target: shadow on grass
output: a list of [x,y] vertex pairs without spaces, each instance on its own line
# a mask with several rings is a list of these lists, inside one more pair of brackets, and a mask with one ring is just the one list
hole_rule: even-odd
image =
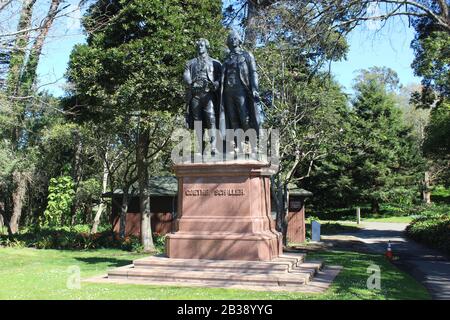
[[113,258],[107,257],[75,257],[75,259],[84,263],[89,264],[105,264],[109,267],[118,267],[127,265],[132,263],[133,261],[132,260],[120,259]]
[[450,204],[450,196],[448,195],[432,195],[432,201],[438,204]]
[[[359,231],[361,229],[357,226],[349,225],[345,225],[338,223],[331,222],[321,223],[321,234],[326,235],[334,235],[339,234],[354,233]],[[307,223],[306,222],[305,227],[307,231],[310,231],[311,227],[311,223]]]
[[[379,254],[342,250],[334,248],[329,251],[320,251],[309,254],[309,258],[324,260],[326,265],[340,265],[344,267],[333,283],[332,289],[337,295],[341,295],[347,299],[429,299],[430,297],[425,288]],[[371,274],[367,268],[373,265],[380,267],[382,281],[380,290],[372,290],[367,287],[368,278]]]
[[325,220],[332,220],[336,221],[345,220],[349,220],[354,221],[356,218],[356,208],[359,207],[361,211],[361,219],[376,218],[381,218],[404,217],[409,215],[413,207],[404,206],[393,204],[386,203],[380,205],[380,212],[372,212],[371,207],[368,205],[355,206],[340,208],[323,208],[311,206],[307,208],[308,215],[316,216],[320,219]]
[[326,235],[330,235],[342,233],[352,233],[357,232],[361,229],[359,227],[350,225],[344,225],[337,223],[324,223],[326,224],[322,224],[321,229],[322,234]]

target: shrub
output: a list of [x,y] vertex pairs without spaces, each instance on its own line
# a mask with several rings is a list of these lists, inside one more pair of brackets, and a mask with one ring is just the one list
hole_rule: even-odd
[[162,235],[154,232],[153,237],[155,248],[156,250],[161,253],[164,252],[165,248],[165,244],[167,235]]
[[419,212],[417,217],[407,226],[406,231],[407,236],[417,241],[428,245],[432,247],[443,251],[450,254],[450,206],[439,206],[434,205],[425,207]]
[[[0,246],[9,247],[33,247],[39,249],[64,249],[77,250],[103,248],[119,248],[123,250],[137,252],[142,252],[143,248],[139,237],[135,236],[128,236],[122,239],[116,234],[109,230],[105,230],[94,234],[89,233],[90,229],[90,225],[76,225],[71,227],[52,227],[30,228],[25,228],[19,233],[11,236],[5,235],[0,235]],[[164,252],[166,236],[154,233],[153,236],[154,243],[157,251],[161,253]]]
[[40,226],[54,226],[61,225],[62,219],[70,214],[70,210],[75,194],[74,187],[74,183],[70,175],[66,175],[56,178],[50,178],[50,184],[48,188],[48,198],[47,207],[45,211],[44,210],[44,215],[40,222]]
[[0,246],[3,247],[9,247],[22,248],[26,247],[26,242],[21,240],[15,239],[10,239],[10,238],[6,236],[2,236],[1,238],[0,236]]
[[121,248],[121,240],[115,239],[111,231],[106,231],[94,234],[89,234],[89,232],[84,232],[87,228],[83,226],[78,226],[73,228],[67,227],[45,227],[33,230],[31,229],[25,230],[18,234],[10,236],[6,235],[0,236],[0,245],[11,247],[20,245],[26,247],[33,247],[39,249],[83,249],[106,248]]

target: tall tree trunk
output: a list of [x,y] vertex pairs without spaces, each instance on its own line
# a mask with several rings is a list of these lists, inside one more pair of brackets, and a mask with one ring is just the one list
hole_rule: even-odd
[[2,214],[0,212],[0,234],[4,233],[3,232],[4,224],[4,219]]
[[[5,214],[5,204],[3,200],[1,198],[0,201],[0,229],[2,232],[5,225],[4,212]],[[1,193],[1,188],[0,191]]]
[[[105,209],[105,204],[101,196],[100,201],[100,203],[95,216],[93,225],[91,231],[91,233],[96,233],[100,222],[101,216],[103,212]],[[107,163],[106,161],[107,157],[107,153],[105,157],[106,158],[103,162],[103,169],[102,190],[102,194],[107,192],[107,185],[109,173]]]
[[287,239],[288,221],[288,216],[289,204],[288,206],[289,200],[289,191],[286,183],[283,187],[283,214],[282,225],[283,245],[287,247]]
[[149,252],[154,250],[154,245],[152,237],[151,222],[150,199],[150,195],[148,183],[149,177],[148,168],[148,164],[145,157],[148,155],[149,141],[149,129],[141,129],[138,135],[138,140],[136,154],[136,161],[138,178],[139,188],[139,201],[141,216],[141,242],[144,248],[144,251]]
[[[49,9],[37,36],[31,48],[29,57],[24,72],[24,80],[26,84],[25,91],[31,91],[33,86],[36,81],[36,73],[40,57],[45,40],[51,27],[58,12],[58,8],[62,0],[52,0]],[[29,92],[25,92],[25,94],[29,95]]]
[[276,183],[271,184],[272,194],[274,198],[276,207],[276,225],[277,231],[281,232],[283,237],[283,245],[287,245],[287,213],[286,198],[288,195],[286,192],[286,188],[281,182],[280,178],[272,180]]
[[23,201],[25,196],[26,188],[26,182],[27,182],[25,174],[21,172],[15,171],[13,174],[13,180],[15,188],[12,195],[13,205],[13,210],[9,225],[9,230],[12,235],[18,232],[20,220],[22,212]]
[[380,208],[379,203],[377,200],[372,200],[371,203],[371,212],[374,213],[378,213],[380,212]]
[[256,45],[257,35],[256,30],[257,18],[256,18],[258,7],[258,1],[254,0],[251,0],[247,1],[247,12],[245,22],[245,42],[246,46],[250,48],[254,48]]
[[428,171],[424,173],[423,188],[422,192],[423,198],[423,202],[426,204],[431,204],[431,201],[430,176]]
[[[79,130],[75,130],[73,134],[74,138],[75,146],[75,150],[73,162],[72,176],[75,183],[75,194],[77,194],[80,183],[82,179],[81,174],[81,163],[82,145],[81,136]],[[76,196],[71,207],[71,225],[74,225],[76,221],[76,217],[77,209],[79,204]]]
[[126,217],[128,210],[128,202],[129,204],[128,197],[128,190],[129,186],[126,186],[123,191],[122,203],[121,207],[120,218],[119,235],[121,239],[125,238],[126,224]]
[[[33,45],[29,54],[27,54],[27,48],[30,42],[32,23],[33,10],[36,0],[23,0],[17,28],[18,34],[15,40],[10,62],[9,67],[6,90],[7,94],[12,97],[19,97],[28,96],[36,79],[36,71],[44,40],[48,33],[50,27],[53,22],[57,12],[57,8],[62,0],[52,0],[50,9],[44,21],[43,27],[39,33]],[[15,171],[13,174],[13,182],[15,186],[12,197],[13,199],[13,206],[12,215],[9,224],[9,232],[13,234],[18,231],[26,189],[27,177],[26,172]],[[16,101],[12,106],[12,111],[17,119],[18,123],[23,122],[26,112],[26,101]],[[11,135],[12,143],[15,150],[19,149],[23,130],[22,126],[16,125],[12,130]]]
[[33,7],[36,1],[37,0],[24,0],[22,6],[18,24],[17,31],[22,31],[17,36],[15,40],[14,47],[15,48],[11,54],[11,58],[9,67],[7,83],[7,91],[9,95],[16,96],[18,93],[20,82],[21,77],[25,63],[26,55],[26,48],[29,42],[30,36],[31,31],[25,31],[30,29],[32,24],[32,19]]
[[[22,6],[18,24],[17,31],[21,31],[16,37],[14,45],[14,49],[11,54],[8,73],[6,91],[8,96],[17,97],[21,96],[22,77],[25,67],[27,54],[26,49],[29,43],[31,31],[27,31],[32,27],[32,20],[33,8],[36,0],[24,0]],[[23,114],[23,102],[19,101],[13,101],[12,106],[12,111],[20,124]],[[13,127],[11,134],[12,144],[17,151],[21,135],[21,127],[17,125]]]

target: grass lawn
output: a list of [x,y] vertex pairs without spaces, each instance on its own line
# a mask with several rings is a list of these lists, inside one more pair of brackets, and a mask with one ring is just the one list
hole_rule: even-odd
[[[354,222],[348,221],[338,221],[320,220],[321,226],[321,234],[325,235],[329,235],[342,233],[355,232],[362,228],[362,225],[358,225]],[[311,225],[311,224],[306,222],[305,227],[307,231],[307,235],[308,235],[310,239]]]
[[[139,254],[134,254],[118,250],[109,250],[105,249],[84,251],[50,250],[39,250],[27,248],[0,248],[0,299],[192,299],[196,300],[205,299],[429,299],[430,297],[425,288],[408,275],[400,271],[379,255],[363,254],[354,252],[334,251],[307,254],[309,259],[324,259],[328,265],[341,265],[345,267],[335,280],[331,288],[323,294],[279,293],[246,291],[242,290],[203,288],[171,287],[157,286],[81,283],[81,289],[68,289],[66,285],[69,275],[68,268],[72,266],[79,266],[82,279],[97,275],[105,274],[108,269],[131,263],[132,260],[145,255]],[[378,264],[381,269],[381,290],[368,290],[365,285],[368,277],[367,267],[372,264]]]
[[[334,224],[338,224],[349,228],[353,227],[356,231],[357,228],[362,228],[364,224],[364,222],[369,222],[392,223],[410,223],[414,218],[414,216],[385,216],[381,215],[379,216],[373,216],[369,218],[361,218],[361,224],[359,225],[356,224],[356,220],[352,221],[353,220],[320,220],[321,223],[327,223],[331,225]],[[350,228],[349,231],[351,231]]]
[[396,223],[410,223],[413,219],[415,217],[409,216],[380,216],[378,217],[374,216],[376,217],[367,218],[363,218],[361,219],[362,223],[367,222],[377,222]]

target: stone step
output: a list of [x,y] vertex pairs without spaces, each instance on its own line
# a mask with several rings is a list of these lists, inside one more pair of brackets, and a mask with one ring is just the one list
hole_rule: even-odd
[[181,271],[175,272],[172,270],[155,270],[140,268],[128,267],[114,269],[108,273],[108,278],[113,279],[143,280],[165,282],[202,283],[212,285],[223,285],[221,286],[236,285],[277,286],[299,286],[307,284],[312,278],[312,270],[305,272],[300,272],[280,274],[264,273],[254,274],[223,272],[191,271]]
[[296,272],[303,273],[310,273],[311,277],[314,277],[323,267],[323,262],[321,261],[311,261],[309,262],[305,262],[295,267],[290,271],[288,272],[293,273],[298,273]]
[[243,261],[239,260],[235,261],[231,260],[212,260],[178,259],[170,259],[166,257],[150,257],[134,260],[134,266],[136,269],[143,268],[143,269],[189,271],[201,271],[224,272],[253,273],[267,272],[276,273],[284,273],[289,272],[297,268],[297,266],[303,263],[304,255],[298,255],[294,256],[282,256],[272,261],[265,262]]
[[219,287],[241,286],[248,287],[295,287],[307,284],[323,266],[322,261],[311,261],[305,262],[305,255],[297,253],[284,254],[271,261],[211,260],[201,259],[179,259],[169,258],[163,255],[157,256],[152,256],[135,260],[133,265],[116,268],[108,273],[108,278],[112,280],[127,281],[142,281],[146,283],[177,283],[185,285],[209,285]]

